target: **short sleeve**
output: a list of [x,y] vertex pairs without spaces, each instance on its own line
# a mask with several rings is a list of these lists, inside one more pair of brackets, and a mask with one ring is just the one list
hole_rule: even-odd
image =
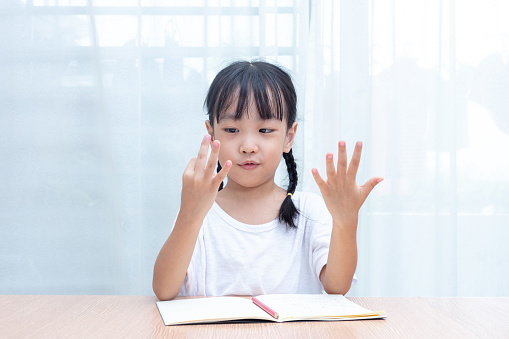
[[306,225],[306,231],[310,240],[310,264],[318,279],[322,269],[327,262],[329,250],[332,227],[332,218],[329,213],[322,198],[316,194],[312,193],[307,193],[304,197],[301,208],[301,213],[303,214]]

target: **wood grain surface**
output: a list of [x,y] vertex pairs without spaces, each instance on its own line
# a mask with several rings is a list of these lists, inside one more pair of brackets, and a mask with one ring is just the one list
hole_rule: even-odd
[[509,298],[413,298],[391,297],[350,297],[349,299],[362,306],[373,311],[386,310],[388,317],[384,320],[368,320],[320,322],[206,324],[200,325],[164,326],[155,303],[157,299],[152,296],[27,296],[0,296],[0,338],[336,338],[340,337],[355,338],[509,338]]

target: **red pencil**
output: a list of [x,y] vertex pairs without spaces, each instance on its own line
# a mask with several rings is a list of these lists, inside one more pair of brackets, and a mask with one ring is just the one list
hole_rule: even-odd
[[263,310],[276,319],[280,318],[279,317],[278,313],[277,313],[269,307],[260,301],[255,297],[252,298],[253,303],[260,307]]

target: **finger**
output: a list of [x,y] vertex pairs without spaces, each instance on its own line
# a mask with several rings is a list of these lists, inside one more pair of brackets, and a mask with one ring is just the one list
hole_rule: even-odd
[[188,180],[194,175],[194,171],[195,165],[197,159],[196,158],[192,158],[189,162],[184,171],[183,176],[183,181],[187,181]]
[[232,162],[229,160],[227,160],[222,168],[220,172],[219,171],[213,179],[213,185],[215,188],[219,188],[220,183],[224,180],[232,166]]
[[326,189],[328,185],[327,184],[322,178],[318,172],[319,171],[315,168],[312,169],[312,174],[316,183],[318,186],[323,195],[324,190]]
[[362,195],[364,200],[366,199],[373,189],[377,184],[384,180],[384,178],[380,177],[374,177],[370,179],[364,184],[365,185],[360,186],[361,192]]
[[210,178],[213,176],[216,166],[218,160],[218,156],[220,147],[220,143],[219,140],[214,140],[212,143],[211,149],[211,153],[207,162],[207,164],[205,172],[205,176]]
[[201,143],[197,158],[197,160],[195,164],[195,170],[200,170],[202,171],[205,167],[208,151],[209,146],[211,138],[212,137],[209,134],[205,135]]
[[189,162],[184,171],[184,173],[188,173],[189,172],[194,171],[195,165],[197,158],[192,158]]
[[345,141],[339,141],[338,144],[338,156],[337,169],[338,175],[343,175],[343,177],[346,173],[347,165],[347,158],[346,145]]
[[327,153],[326,156],[326,168],[327,180],[329,184],[334,184],[336,181],[336,170],[334,166],[333,158],[333,154],[331,153]]
[[348,167],[347,176],[352,179],[355,180],[359,166],[361,157],[362,147],[362,142],[358,141],[355,146],[354,152],[351,159],[350,163]]

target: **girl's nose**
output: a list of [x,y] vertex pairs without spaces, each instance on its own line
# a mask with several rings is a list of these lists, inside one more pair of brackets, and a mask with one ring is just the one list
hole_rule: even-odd
[[240,147],[240,153],[246,154],[249,153],[257,153],[258,151],[258,146],[251,140],[244,140]]

